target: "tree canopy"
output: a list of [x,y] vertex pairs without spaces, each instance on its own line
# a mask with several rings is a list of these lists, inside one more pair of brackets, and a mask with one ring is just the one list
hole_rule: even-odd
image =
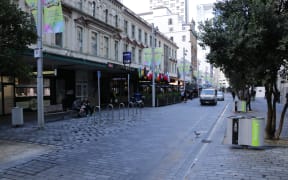
[[269,137],[272,137],[275,131],[275,124],[276,115],[272,111],[277,109],[275,104],[277,100],[278,92],[276,84],[278,72],[281,66],[285,65],[288,53],[288,25],[287,2],[283,0],[226,0],[215,4],[214,13],[214,18],[205,22],[200,25],[200,34],[199,38],[203,47],[210,46],[210,52],[207,57],[208,61],[213,65],[221,69],[229,79],[232,86],[237,89],[242,89],[248,86],[253,86],[260,83],[266,86],[268,113],[268,124],[266,128]]
[[22,77],[27,75],[29,70],[29,65],[23,62],[20,55],[31,43],[35,43],[37,39],[36,28],[35,24],[31,15],[31,14],[27,13],[23,11],[16,5],[7,0],[1,1],[0,6],[0,73],[7,75],[13,75]]

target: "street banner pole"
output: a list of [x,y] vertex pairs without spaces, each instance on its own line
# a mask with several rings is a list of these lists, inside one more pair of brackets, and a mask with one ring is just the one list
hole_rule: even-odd
[[101,101],[100,97],[101,99],[100,85],[101,72],[99,69],[97,72],[98,83],[97,81],[98,85],[98,101],[99,111],[101,111],[101,106],[100,105]]
[[42,23],[43,7],[42,0],[38,0],[38,6],[37,17],[38,15],[37,22],[37,37],[38,35],[37,44],[37,50],[35,51],[39,51],[35,54],[37,54],[36,59],[37,57],[37,111],[38,127],[42,129],[43,127],[44,129],[44,125],[43,98],[43,57],[42,46],[43,48],[42,39],[42,35],[43,31],[42,27]]
[[152,25],[152,61],[151,65],[152,69],[152,107],[155,107],[155,61],[154,63],[155,59],[154,60],[155,56],[155,30],[153,22]]

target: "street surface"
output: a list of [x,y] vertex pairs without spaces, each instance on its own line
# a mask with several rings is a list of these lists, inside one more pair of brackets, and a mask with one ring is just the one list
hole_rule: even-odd
[[[130,110],[130,115],[119,119],[119,111],[114,111],[114,119],[105,121],[99,127],[97,119],[90,118],[74,119],[45,123],[45,130],[39,130],[36,124],[28,124],[20,128],[0,128],[0,141],[19,144],[18,148],[23,148],[23,144],[28,144],[38,149],[35,153],[29,153],[24,157],[1,160],[0,155],[0,179],[49,180],[63,179],[128,180],[157,180],[202,179],[288,179],[288,152],[285,145],[273,146],[268,146],[260,150],[238,148],[233,148],[229,145],[224,145],[223,140],[225,132],[227,117],[234,114],[232,100],[229,93],[224,101],[219,101],[217,106],[201,106],[198,99],[189,100],[189,102],[155,108],[144,108],[136,113]],[[265,108],[264,99],[251,103],[255,115],[262,116]]]

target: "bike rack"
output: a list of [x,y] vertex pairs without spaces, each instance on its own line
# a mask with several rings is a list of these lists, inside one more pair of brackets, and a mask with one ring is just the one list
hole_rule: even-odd
[[[130,114],[130,108],[134,108],[135,104],[136,103],[130,102],[129,101],[128,108],[128,117]],[[132,110],[132,112],[133,112],[133,111]]]
[[123,120],[125,120],[125,104],[124,103],[120,103],[119,106],[119,120],[121,120],[121,113],[123,116]]
[[108,104],[107,107],[107,116],[106,116],[108,121],[109,117],[110,111],[111,113],[111,120],[113,123],[114,119],[114,108],[113,104]]
[[101,123],[100,125],[101,121],[101,110],[100,106],[96,106],[94,107],[93,116],[93,120],[95,124],[96,122],[96,113],[94,112],[98,112],[99,113],[98,124],[100,127]]

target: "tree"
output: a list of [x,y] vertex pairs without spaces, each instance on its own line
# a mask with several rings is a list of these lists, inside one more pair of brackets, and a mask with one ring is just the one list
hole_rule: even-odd
[[201,33],[199,37],[202,46],[209,46],[211,50],[207,57],[210,63],[217,67],[221,68],[230,80],[230,83],[239,89],[243,89],[248,86],[250,87],[260,82],[265,85],[266,91],[267,109],[266,138],[274,138],[276,127],[276,103],[279,98],[279,92],[276,85],[278,72],[280,68],[285,62],[287,58],[288,39],[288,21],[287,14],[284,10],[284,1],[278,0],[227,0],[215,4],[214,12],[215,16],[212,20],[200,25],[200,29]]
[[31,44],[36,42],[37,38],[36,28],[35,24],[31,15],[25,12],[18,8],[15,4],[11,4],[9,0],[4,0],[6,1],[1,1],[0,6],[0,74],[22,77],[27,77],[31,71],[29,65],[25,63],[21,57],[21,53],[28,48],[27,46]]

